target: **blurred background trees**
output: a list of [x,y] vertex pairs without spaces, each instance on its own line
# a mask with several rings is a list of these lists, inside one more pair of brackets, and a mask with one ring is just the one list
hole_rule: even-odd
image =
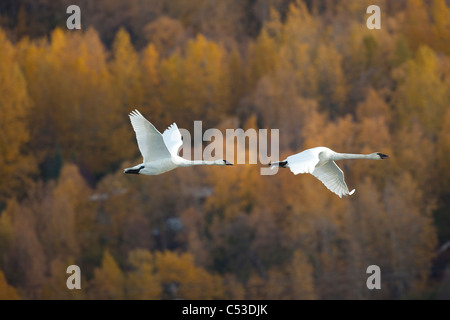
[[[449,164],[450,144],[450,62],[449,4],[445,0],[371,1],[248,0],[214,1],[132,0],[92,1],[6,0],[0,6],[0,299],[393,299],[419,297],[433,298],[445,269],[434,264],[438,247],[450,240]],[[192,132],[194,120],[203,120],[203,131],[210,127],[231,128],[280,129],[280,158],[306,148],[323,145],[342,152],[365,153],[377,151],[392,155],[388,162],[342,162],[348,185],[357,189],[351,198],[339,199],[311,175],[295,176],[285,169],[274,176],[260,176],[258,166],[240,165],[225,169],[193,167],[151,177],[124,176],[121,169],[137,161],[140,156],[127,114],[136,107],[161,131],[173,122]],[[82,31],[65,30],[67,5],[79,4],[82,14]],[[365,27],[366,7],[377,3],[382,9],[382,30],[369,30]],[[76,264],[82,269],[82,291],[68,290],[65,286],[67,265]],[[383,291],[369,291],[366,287],[366,267],[375,264],[381,267]]]

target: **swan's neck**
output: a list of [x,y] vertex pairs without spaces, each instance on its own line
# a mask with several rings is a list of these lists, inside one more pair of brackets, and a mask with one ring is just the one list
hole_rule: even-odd
[[185,161],[182,161],[180,165],[183,166],[187,166],[204,165],[214,165],[218,164],[214,161],[200,160],[195,160],[189,161],[191,160],[182,159]]
[[333,160],[337,160],[354,159],[371,159],[371,155],[369,154],[357,154],[339,153],[335,153],[334,157],[333,155]]
[[216,163],[215,161],[201,160],[194,160],[190,162],[192,166],[193,165],[215,165]]

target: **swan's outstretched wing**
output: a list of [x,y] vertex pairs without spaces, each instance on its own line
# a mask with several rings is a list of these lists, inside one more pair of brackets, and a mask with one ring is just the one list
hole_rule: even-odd
[[134,130],[136,133],[137,143],[144,160],[144,163],[147,162],[171,157],[171,155],[165,144],[162,136],[160,132],[146,119],[142,115],[138,110],[135,110],[130,113],[129,117]]
[[172,155],[178,155],[178,152],[183,143],[181,134],[176,124],[177,123],[174,123],[171,125],[163,132],[162,136],[167,148]]
[[319,161],[319,151],[315,149],[309,149],[304,151],[297,154],[292,155],[286,158],[287,162],[287,165],[290,169],[295,175],[302,173],[311,173],[314,171],[315,167]]
[[341,198],[346,195],[351,195],[355,192],[354,188],[350,193],[344,179],[344,175],[342,170],[338,167],[334,161],[328,161],[323,165],[315,168],[312,174],[322,182],[328,189],[336,194]]

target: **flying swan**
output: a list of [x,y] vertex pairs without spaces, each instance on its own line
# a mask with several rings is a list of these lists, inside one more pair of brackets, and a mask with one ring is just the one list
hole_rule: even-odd
[[326,147],[315,147],[290,156],[284,160],[270,163],[271,169],[277,167],[288,168],[296,175],[302,173],[310,173],[322,182],[328,189],[342,198],[342,196],[352,195],[355,191],[355,189],[349,192],[348,188],[345,182],[343,171],[336,165],[335,161],[347,159],[365,159],[380,160],[390,158],[387,155],[377,152],[369,154],[354,154],[338,153]]
[[133,167],[124,169],[124,173],[131,174],[158,175],[179,167],[185,167],[197,165],[233,165],[226,160],[204,161],[191,161],[178,156],[179,149],[182,145],[182,136],[175,122],[167,128],[162,134],[146,119],[142,115],[138,110],[134,110],[129,115],[133,128],[136,133],[137,143],[143,158],[143,162]]

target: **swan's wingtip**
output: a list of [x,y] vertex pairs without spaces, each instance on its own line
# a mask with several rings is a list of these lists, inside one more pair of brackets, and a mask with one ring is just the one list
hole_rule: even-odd
[[136,109],[132,110],[129,114],[130,117],[135,116],[141,116],[140,112]]
[[348,193],[350,194],[348,195],[353,195],[355,191],[355,189],[354,189]]

